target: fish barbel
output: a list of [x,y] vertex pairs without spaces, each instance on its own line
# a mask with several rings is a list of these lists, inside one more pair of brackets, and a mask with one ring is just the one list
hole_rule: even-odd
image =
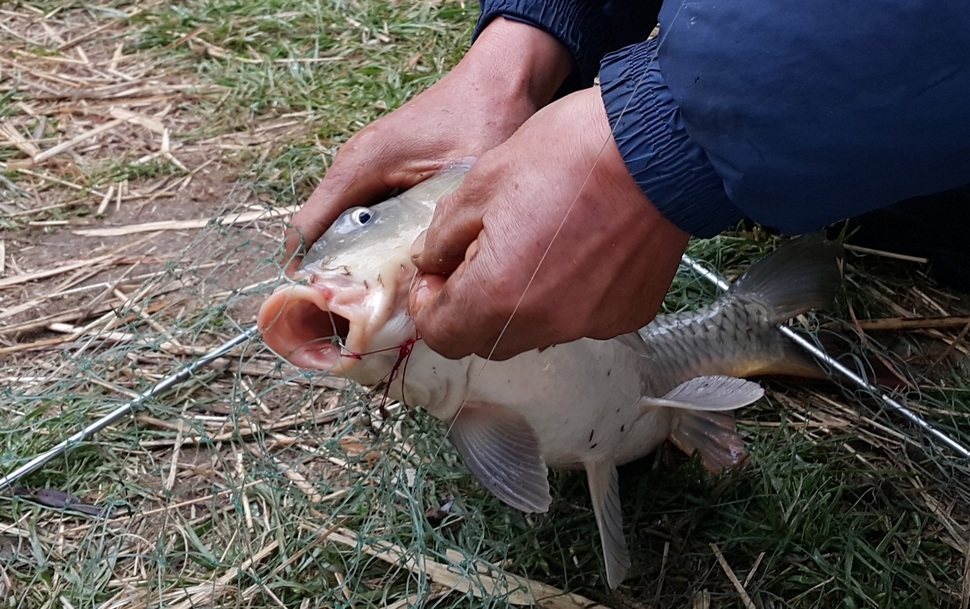
[[[265,342],[272,350],[298,367],[328,371],[372,387],[382,383],[391,398],[422,407],[447,424],[449,438],[480,482],[502,501],[525,512],[546,512],[551,502],[546,467],[585,469],[602,544],[608,584],[617,587],[631,564],[623,535],[616,466],[647,455],[668,439],[688,454],[698,452],[706,466],[716,471],[736,463],[746,455],[731,412],[762,397],[761,386],[737,377],[771,373],[821,376],[820,371],[776,331],[775,325],[810,309],[830,304],[840,280],[836,259],[840,247],[817,238],[799,238],[750,268],[732,289],[710,306],[691,313],[660,316],[640,331],[608,340],[583,339],[521,354],[505,361],[489,361],[474,355],[457,360],[444,359],[419,340],[406,304],[415,269],[410,256],[411,242],[429,225],[438,199],[459,187],[468,166],[455,166],[378,205],[348,209],[310,249],[292,283],[278,288],[262,306],[257,320]],[[397,373],[401,358],[408,356],[406,375]]]

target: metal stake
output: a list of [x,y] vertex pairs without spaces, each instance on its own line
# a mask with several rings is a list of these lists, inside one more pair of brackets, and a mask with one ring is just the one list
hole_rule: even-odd
[[24,477],[36,471],[53,459],[61,455],[71,448],[83,442],[115,422],[131,413],[147,400],[162,393],[186,380],[196,371],[224,355],[235,347],[252,339],[258,332],[257,326],[253,325],[240,334],[185,366],[176,372],[164,378],[155,385],[132,400],[79,431],[45,452],[34,457],[29,461],[9,474],[0,479],[0,492],[11,486]]
[[[853,372],[815,345],[787,326],[778,326],[779,331],[820,361],[838,372],[854,384],[885,404],[917,426],[923,431],[946,445],[964,458],[970,459],[970,450],[934,427],[924,419],[892,398],[881,390]],[[683,263],[722,290],[728,290],[730,285],[724,278],[709,270],[685,253],[682,257]]]

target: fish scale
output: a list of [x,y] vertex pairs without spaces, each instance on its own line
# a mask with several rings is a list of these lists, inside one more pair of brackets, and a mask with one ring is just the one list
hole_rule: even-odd
[[[264,343],[298,367],[325,370],[371,387],[382,383],[389,397],[425,408],[447,426],[449,438],[481,485],[508,505],[526,512],[546,512],[551,504],[547,468],[580,468],[586,472],[594,513],[600,533],[607,583],[616,588],[631,566],[624,538],[616,466],[643,457],[668,439],[688,454],[699,453],[703,463],[714,471],[737,463],[745,454],[731,412],[762,397],[761,386],[738,377],[759,373],[793,373],[817,376],[821,373],[798,352],[785,344],[773,326],[803,312],[830,303],[839,284],[838,247],[817,238],[797,239],[751,267],[726,296],[695,312],[661,316],[640,331],[605,340],[584,339],[527,352],[501,362],[473,356],[450,361],[414,339],[417,333],[407,307],[408,289],[415,271],[408,251],[411,243],[429,223],[437,200],[458,187],[468,167],[454,167],[411,189],[376,206],[347,210],[310,250],[295,278],[303,281],[282,286],[261,307],[258,321]],[[397,373],[403,346],[409,349],[406,373]]]
[[766,309],[763,305],[729,296],[715,307],[707,307],[694,313],[679,313],[659,316],[638,332],[645,344],[645,356],[654,368],[649,378],[649,391],[666,393],[684,379],[684,375],[717,374],[744,377],[769,373],[782,367],[781,363],[792,359],[803,360],[774,329],[767,321]]

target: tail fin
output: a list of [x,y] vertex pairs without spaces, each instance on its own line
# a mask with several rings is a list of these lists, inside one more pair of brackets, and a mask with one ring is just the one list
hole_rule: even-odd
[[841,282],[840,268],[837,262],[842,255],[842,246],[836,242],[826,240],[821,232],[792,239],[768,256],[752,265],[745,274],[732,285],[730,293],[753,298],[767,307],[770,322],[775,324],[784,322],[795,316],[816,308],[831,306]]

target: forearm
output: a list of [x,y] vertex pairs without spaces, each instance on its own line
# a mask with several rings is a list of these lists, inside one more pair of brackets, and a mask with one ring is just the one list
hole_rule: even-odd
[[471,48],[456,68],[457,72],[468,73],[471,82],[477,82],[499,96],[511,100],[528,100],[536,110],[550,101],[572,69],[572,60],[568,49],[553,36],[545,31],[530,25],[498,16],[490,21],[479,34]]

